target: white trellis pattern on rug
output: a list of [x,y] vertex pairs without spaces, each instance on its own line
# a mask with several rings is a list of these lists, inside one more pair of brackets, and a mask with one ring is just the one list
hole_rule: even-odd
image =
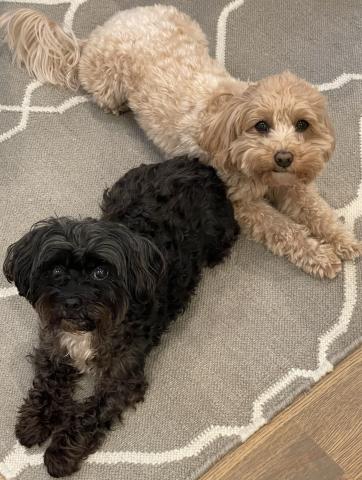
[[[357,300],[357,270],[354,262],[345,262],[343,271],[344,285],[344,303],[338,320],[335,325],[322,335],[319,339],[318,351],[315,356],[318,360],[318,367],[313,370],[291,368],[288,373],[262,393],[254,402],[250,422],[246,425],[234,427],[225,425],[215,425],[200,433],[197,437],[190,440],[188,444],[180,448],[158,452],[126,451],[97,451],[86,462],[113,465],[119,463],[126,463],[156,465],[180,461],[186,458],[197,456],[209,445],[218,438],[236,436],[244,441],[267,421],[264,415],[264,406],[298,378],[309,378],[316,381],[334,368],[327,358],[328,350],[335,341],[347,331]],[[72,96],[58,106],[37,106],[31,105],[32,94],[43,85],[37,81],[31,81],[26,88],[21,105],[0,105],[0,112],[21,112],[19,124],[13,128],[0,134],[0,143],[5,142],[15,135],[19,134],[27,128],[30,115],[37,114],[63,114],[81,104],[90,101],[89,97],[82,95]],[[43,464],[43,454],[29,454],[25,448],[16,442],[13,448],[0,463],[0,472],[8,480],[15,479],[25,468]],[[360,160],[361,178],[355,198],[347,205],[336,211],[345,221],[349,228],[353,229],[356,221],[362,214],[362,116],[359,122]],[[220,63],[225,64],[226,36],[228,19],[230,14],[244,5],[244,0],[236,0],[227,4],[220,14],[217,25],[217,34],[216,55]],[[72,27],[74,16],[79,6],[87,2],[87,0],[22,0],[22,4],[56,5],[69,4],[63,23],[65,30],[72,31]],[[354,73],[344,73],[331,81],[318,85],[319,90],[324,91],[339,89],[350,82],[362,80],[362,74]],[[18,294],[15,287],[0,289],[0,300]],[[8,3],[21,3],[13,0],[2,0]]]

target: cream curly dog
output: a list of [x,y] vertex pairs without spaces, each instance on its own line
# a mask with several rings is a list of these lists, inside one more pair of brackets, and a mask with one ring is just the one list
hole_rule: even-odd
[[39,12],[23,9],[4,14],[0,19],[6,41],[14,54],[14,60],[39,80],[74,89],[81,87],[92,95],[96,103],[105,110],[115,113],[131,109],[140,125],[157,146],[169,157],[181,155],[197,156],[216,167],[227,185],[237,218],[245,231],[255,240],[264,244],[275,254],[284,256],[307,272],[322,277],[334,278],[341,269],[341,260],[350,259],[362,254],[361,244],[338,221],[334,212],[318,194],[313,182],[334,150],[334,133],[327,114],[325,100],[315,88],[288,72],[267,78],[255,84],[249,84],[232,78],[222,66],[209,56],[207,40],[199,25],[174,7],[157,5],[152,7],[139,7],[117,13],[102,26],[97,27],[86,40],[79,40]]

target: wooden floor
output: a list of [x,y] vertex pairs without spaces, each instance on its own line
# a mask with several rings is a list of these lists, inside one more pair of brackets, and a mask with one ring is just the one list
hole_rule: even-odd
[[334,372],[328,375],[307,394],[299,397],[293,405],[276,416],[271,423],[262,428],[245,443],[229,454],[208,472],[201,480],[362,480],[362,347],[338,365]]

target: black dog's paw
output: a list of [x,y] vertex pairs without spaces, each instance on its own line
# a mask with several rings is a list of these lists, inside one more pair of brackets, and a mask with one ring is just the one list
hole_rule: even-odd
[[18,418],[15,429],[16,436],[20,443],[24,446],[28,448],[38,444],[39,445],[43,443],[50,435],[51,431],[50,427],[43,423],[41,418],[38,413],[26,406],[26,408],[23,408]]
[[44,454],[44,463],[46,467],[49,474],[53,477],[57,478],[67,476],[72,474],[79,470],[81,462],[81,458],[73,455],[67,449],[56,446],[50,445],[47,449]]

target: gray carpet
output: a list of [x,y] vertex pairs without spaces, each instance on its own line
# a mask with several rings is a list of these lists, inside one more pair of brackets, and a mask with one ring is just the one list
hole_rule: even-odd
[[[225,264],[205,274],[197,294],[184,316],[177,321],[150,358],[147,367],[150,386],[144,404],[126,414],[123,425],[118,425],[108,437],[101,451],[91,457],[73,479],[194,480],[226,452],[249,436],[287,404],[301,391],[307,389],[360,343],[362,335],[362,284],[361,261],[345,264],[343,273],[334,281],[319,281],[309,277],[286,261],[276,257],[242,237]],[[144,162],[157,162],[161,157],[137,126],[130,112],[118,118],[105,114],[83,97],[38,84],[30,80],[24,72],[10,65],[7,50],[0,46],[0,260],[4,255],[6,246],[17,239],[36,221],[50,215],[97,215],[102,191],[130,168]],[[172,3],[198,20],[210,38],[210,48],[236,77],[253,80],[288,68],[317,85],[326,92],[337,134],[336,154],[319,181],[322,194],[362,239],[361,137],[362,73],[361,0],[341,0],[295,2],[286,0],[202,1],[179,0],[159,3]],[[42,480],[48,477],[42,463],[42,448],[26,452],[16,444],[13,430],[16,412],[31,382],[31,368],[25,357],[36,340],[36,318],[30,306],[0,277],[0,393],[1,417],[0,440],[0,473],[7,479]],[[74,0],[65,4],[60,0],[32,0],[59,22],[64,20],[81,37],[120,8],[154,3],[149,1]],[[15,5],[15,1],[0,2],[0,13]]]

